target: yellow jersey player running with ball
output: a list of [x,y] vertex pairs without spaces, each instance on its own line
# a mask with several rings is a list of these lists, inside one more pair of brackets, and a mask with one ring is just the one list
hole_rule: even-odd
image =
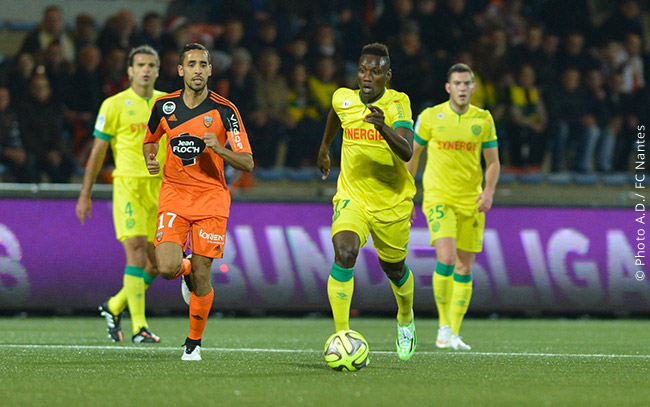
[[358,67],[357,79],[360,89],[339,88],[332,97],[332,108],[329,113],[318,158],[318,166],[325,180],[330,171],[329,147],[339,129],[343,127],[343,140],[341,156],[341,171],[337,185],[337,192],[333,199],[332,239],[335,253],[335,259],[328,281],[328,295],[333,315],[336,332],[349,329],[349,314],[354,284],[353,271],[360,247],[365,245],[370,234],[378,254],[380,264],[390,281],[398,305],[396,346],[399,358],[406,360],[412,356],[417,341],[413,317],[413,276],[405,262],[409,240],[410,216],[413,207],[412,198],[416,192],[414,181],[404,165],[412,156],[413,132],[410,102],[406,94],[385,87],[391,77],[390,62],[387,46],[375,42],[363,47]]
[[[445,87],[451,98],[447,102],[425,109],[418,117],[415,127],[415,142],[413,158],[406,165],[413,176],[418,168],[419,157],[426,145],[427,159],[423,177],[423,210],[428,223],[432,243],[436,249],[437,263],[433,276],[434,296],[439,315],[439,328],[436,343],[437,347],[458,350],[471,350],[459,335],[461,324],[470,302],[472,291],[472,269],[477,253],[482,251],[485,214],[492,206],[494,192],[499,177],[500,167],[494,121],[489,111],[470,105],[470,99],[475,89],[474,74],[468,65],[458,63],[449,68]],[[481,154],[484,158],[486,165],[484,190]]]

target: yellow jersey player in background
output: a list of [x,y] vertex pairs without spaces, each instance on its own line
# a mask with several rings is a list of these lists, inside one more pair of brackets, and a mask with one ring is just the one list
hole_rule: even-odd
[[405,94],[385,87],[392,75],[388,50],[384,44],[374,43],[363,47],[358,67],[357,80],[360,89],[339,88],[332,97],[332,108],[329,113],[318,157],[318,166],[325,180],[330,171],[329,148],[339,129],[343,127],[343,140],[341,156],[341,170],[337,185],[337,192],[333,199],[332,240],[336,257],[328,281],[328,295],[333,315],[336,331],[349,329],[349,313],[353,290],[353,270],[360,248],[365,245],[371,233],[380,264],[390,281],[398,304],[396,345],[399,358],[406,360],[412,356],[417,341],[413,317],[413,276],[405,262],[409,238],[410,216],[413,206],[412,199],[416,191],[414,181],[404,164],[412,157],[413,141],[413,126],[409,97]]
[[[126,258],[122,289],[98,308],[107,321],[109,337],[115,342],[122,342],[121,315],[128,304],[133,330],[132,341],[138,343],[157,343],[161,339],[150,331],[145,316],[145,291],[158,274],[153,253],[153,241],[157,223],[157,207],[162,178],[160,174],[153,176],[149,174],[142,153],[142,145],[151,110],[157,98],[166,94],[153,89],[159,73],[160,60],[158,54],[152,47],[144,45],[133,49],[128,58],[128,73],[131,85],[128,89],[106,99],[101,105],[95,125],[93,146],[86,167],[82,186],[76,207],[76,213],[82,224],[92,214],[91,190],[105,157],[109,143],[113,153],[115,168],[113,172],[113,215],[116,237],[124,247]],[[164,161],[166,150],[162,147],[158,154],[158,160]]]
[[[432,242],[436,249],[437,263],[433,276],[434,295],[439,315],[439,327],[436,344],[440,348],[451,348],[455,350],[471,350],[459,335],[461,324],[470,302],[472,291],[472,269],[477,253],[482,251],[485,214],[492,206],[493,197],[500,173],[500,166],[494,121],[490,112],[471,105],[470,100],[475,89],[474,74],[468,65],[458,63],[449,68],[445,87],[451,98],[447,102],[425,109],[418,117],[415,127],[415,143],[413,157],[407,164],[410,173],[415,176],[421,152],[427,145],[427,159],[423,177],[423,211],[427,220]],[[483,172],[481,162],[481,153],[486,161],[485,188],[483,189]]]

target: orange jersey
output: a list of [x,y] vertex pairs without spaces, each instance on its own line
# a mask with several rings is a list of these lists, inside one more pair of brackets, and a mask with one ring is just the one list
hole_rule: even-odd
[[185,217],[194,219],[213,216],[229,217],[230,198],[225,179],[223,159],[206,146],[202,138],[207,132],[216,134],[221,145],[225,146],[228,141],[232,151],[252,153],[247,135],[238,110],[234,104],[211,90],[208,97],[197,107],[190,109],[185,105],[182,96],[184,91],[180,90],[156,99],[147,127],[144,143],[156,143],[167,133],[167,152],[159,201],[159,211],[169,211]]

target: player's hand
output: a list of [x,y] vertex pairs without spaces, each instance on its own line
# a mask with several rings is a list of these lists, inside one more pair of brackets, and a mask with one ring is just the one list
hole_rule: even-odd
[[76,214],[82,225],[86,224],[85,223],[86,217],[91,218],[92,212],[92,203],[90,198],[85,196],[80,196],[77,202],[76,207]]
[[478,212],[486,212],[491,209],[493,202],[493,195],[494,194],[489,191],[485,190],[477,197],[476,202],[480,201],[479,205],[477,209]]
[[372,105],[368,105],[369,110],[370,108],[371,113],[366,116],[362,121],[373,124],[377,131],[381,131],[381,130],[385,124],[385,120],[384,113],[379,107]]
[[211,133],[207,132],[203,134],[203,140],[208,148],[210,148],[216,153],[218,153],[219,148],[222,147],[215,133]]
[[320,171],[323,175],[321,180],[326,180],[327,176],[329,175],[331,166],[331,162],[329,154],[329,148],[324,148],[322,145],[320,149],[319,148],[318,160],[317,164]]
[[146,160],[146,165],[148,170],[151,175],[155,175],[159,173],[160,171],[160,164],[156,158],[156,154],[150,153]]

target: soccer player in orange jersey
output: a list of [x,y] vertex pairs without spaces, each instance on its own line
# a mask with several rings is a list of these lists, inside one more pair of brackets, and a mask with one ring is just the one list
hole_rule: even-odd
[[[185,88],[158,99],[155,104],[148,125],[144,142],[143,152],[150,174],[160,173],[160,166],[155,157],[159,147],[158,142],[163,135],[167,134],[167,153],[159,201],[158,226],[154,244],[156,259],[161,276],[167,280],[183,276],[192,288],[189,302],[190,332],[186,340],[182,360],[201,360],[200,351],[202,334],[212,305],[214,293],[210,280],[210,272],[213,259],[222,257],[225,244],[226,225],[230,207],[230,197],[224,174],[224,161],[235,169],[251,172],[254,165],[252,153],[246,132],[238,110],[231,102],[207,88],[207,82],[212,70],[208,51],[202,44],[192,43],[184,46],[180,53],[179,76],[183,78]],[[191,260],[182,258],[187,244],[192,252]]]

